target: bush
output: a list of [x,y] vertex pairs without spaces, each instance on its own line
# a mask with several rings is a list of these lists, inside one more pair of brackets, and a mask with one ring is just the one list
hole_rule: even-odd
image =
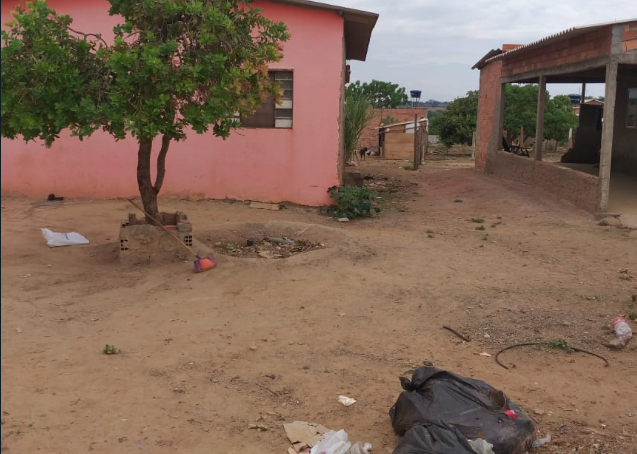
[[328,189],[331,198],[335,201],[335,205],[327,206],[326,210],[329,215],[335,218],[345,218],[352,219],[360,217],[368,217],[372,216],[373,212],[378,212],[381,210],[373,206],[377,196],[373,191],[366,187],[344,186],[339,187],[335,186]]

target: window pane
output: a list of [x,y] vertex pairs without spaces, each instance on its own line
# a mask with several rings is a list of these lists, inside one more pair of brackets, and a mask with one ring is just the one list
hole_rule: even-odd
[[292,72],[293,71],[274,71],[275,79],[276,80],[291,80],[293,79]]
[[292,118],[292,109],[284,109],[278,108],[276,109],[275,110],[275,114],[276,118]]

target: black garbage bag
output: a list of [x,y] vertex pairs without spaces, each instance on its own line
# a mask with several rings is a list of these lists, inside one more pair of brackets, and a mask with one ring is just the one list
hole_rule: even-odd
[[462,433],[454,427],[441,422],[432,422],[422,425],[418,425],[408,430],[399,442],[392,454],[476,454]]
[[482,438],[493,445],[495,454],[524,454],[530,447],[534,439],[535,429],[533,422],[502,392],[479,380],[463,377],[450,372],[431,367],[421,367],[415,370],[411,380],[401,376],[401,384],[404,390],[389,412],[393,427],[397,434],[402,435],[413,427],[434,422],[441,422],[455,427],[468,439]]

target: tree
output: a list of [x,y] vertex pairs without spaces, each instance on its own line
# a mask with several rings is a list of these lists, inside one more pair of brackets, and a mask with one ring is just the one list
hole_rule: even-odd
[[[1,135],[11,139],[21,136],[26,140],[41,139],[49,147],[65,128],[81,140],[100,129],[120,140],[130,134],[138,143],[137,181],[144,209],[155,218],[158,214],[157,197],[164,181],[166,156],[171,141],[185,140],[189,128],[200,134],[211,130],[215,136],[226,138],[233,129],[240,127],[234,116],[251,114],[270,95],[278,99],[279,87],[269,81],[267,64],[281,59],[281,43],[289,38],[285,24],[265,19],[258,8],[250,8],[251,0],[203,0],[193,1],[171,0],[110,0],[109,14],[121,16],[125,21],[114,28],[115,38],[112,44],[105,42],[99,33],[77,31],[71,28],[72,20],[68,15],[59,15],[42,0],[35,0],[17,8],[8,31],[2,30],[1,83]],[[155,182],[151,178],[151,153],[153,139],[159,135],[161,139]]]
[[365,126],[373,118],[374,113],[370,106],[370,102],[367,96],[359,92],[348,90],[345,94],[344,131],[344,136],[345,160],[349,161],[353,159],[357,150],[359,140]]
[[454,144],[470,144],[476,127],[477,119],[478,97],[478,91],[469,91],[465,97],[457,98],[447,106],[447,110],[436,115],[431,118],[430,131],[435,131],[446,148],[450,148]]
[[349,84],[346,90],[352,94],[364,95],[369,99],[373,107],[380,108],[396,108],[408,102],[408,97],[405,88],[393,83],[374,80],[370,82],[361,84],[359,80]]
[[[536,132],[538,85],[507,85],[505,93],[505,114],[504,127],[510,137],[524,142],[524,138],[519,137],[522,126],[526,136],[534,136]],[[578,127],[578,118],[573,112],[570,98],[562,94],[551,98],[547,91],[545,108],[544,131],[545,138],[555,140],[560,143],[567,142],[569,129]]]
[[[473,133],[476,129],[478,108],[478,91],[469,91],[465,97],[457,98],[447,106],[447,110],[438,115],[430,117],[429,133],[439,135],[442,143],[448,148],[455,144],[467,144],[471,143]],[[519,138],[521,128],[524,128],[525,136],[534,136],[536,128],[538,85],[512,85],[508,84],[505,90],[505,102],[504,127],[510,138]],[[569,96],[559,95],[551,98],[547,91],[545,111],[544,136],[548,139],[554,139],[561,143],[567,142],[569,129],[577,127],[578,121],[572,110]]]

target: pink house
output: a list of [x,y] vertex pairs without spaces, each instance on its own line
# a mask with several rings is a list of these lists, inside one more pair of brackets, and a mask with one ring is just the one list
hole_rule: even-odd
[[[271,66],[272,75],[286,88],[284,105],[265,104],[245,126],[225,141],[208,134],[191,133],[186,141],[173,144],[167,158],[167,173],[161,195],[188,198],[226,198],[275,202],[287,201],[316,206],[328,203],[327,188],[340,183],[343,169],[343,119],[344,87],[349,75],[346,60],[365,60],[372,31],[378,18],[377,14],[303,0],[257,1],[267,17],[287,23],[292,38],[285,44],[283,60]],[[69,197],[107,198],[132,196],[138,193],[136,181],[137,146],[134,140],[116,142],[105,134],[97,133],[83,142],[67,136],[59,138],[49,150],[40,143],[1,139],[1,187],[3,195],[13,193],[43,198],[49,193]],[[57,11],[73,16],[75,28],[92,32],[100,32],[107,37],[118,20],[107,14],[109,3],[105,0],[49,0],[49,5]],[[10,20],[14,2],[1,3],[2,24]]]

